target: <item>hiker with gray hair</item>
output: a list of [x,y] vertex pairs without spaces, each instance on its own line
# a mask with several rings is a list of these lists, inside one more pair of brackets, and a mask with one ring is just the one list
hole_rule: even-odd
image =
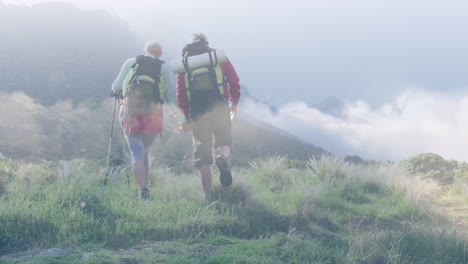
[[150,41],[146,43],[144,54],[133,58],[129,58],[123,65],[117,77],[112,85],[112,95],[121,97],[120,103],[119,120],[125,136],[131,157],[131,165],[138,187],[138,197],[146,200],[149,196],[149,191],[147,185],[147,177],[149,169],[149,150],[157,134],[162,132],[163,123],[162,106],[163,102],[169,106],[182,128],[187,129],[190,125],[185,116],[179,108],[176,101],[174,88],[170,78],[168,66],[160,58],[162,55],[162,47],[157,41]]

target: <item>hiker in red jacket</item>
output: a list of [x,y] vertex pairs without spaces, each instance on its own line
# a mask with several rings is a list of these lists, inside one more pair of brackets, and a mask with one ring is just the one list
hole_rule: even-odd
[[[193,166],[199,169],[206,200],[211,200],[211,181],[212,177],[211,168],[213,161],[212,153],[213,145],[212,140],[213,134],[215,139],[214,146],[216,158],[215,162],[220,172],[220,181],[223,186],[228,187],[232,184],[232,177],[229,164],[231,153],[231,120],[237,112],[237,106],[240,96],[240,90],[239,79],[235,70],[230,61],[226,61],[218,64],[214,63],[193,69],[186,65],[186,71],[177,74],[177,103],[188,119],[192,121],[194,153],[193,158]],[[183,58],[213,52],[204,34],[196,33],[193,37],[192,43],[187,44],[183,50]]]

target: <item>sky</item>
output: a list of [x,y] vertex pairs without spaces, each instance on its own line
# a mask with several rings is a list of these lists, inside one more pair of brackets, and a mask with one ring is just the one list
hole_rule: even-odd
[[[105,0],[62,0],[62,2],[70,2],[85,10],[103,9],[127,21],[131,29],[143,38],[158,38],[171,50],[180,50],[194,32],[203,32],[208,36],[211,46],[225,50],[237,70],[241,80],[249,89],[253,95],[280,106],[293,101],[303,101],[308,104],[315,104],[330,96],[336,96],[344,100],[365,100],[375,107],[396,98],[410,87],[434,91],[461,91],[468,88],[468,34],[468,1],[458,0],[293,0],[286,1],[268,0],[197,0],[135,0],[131,1]],[[7,4],[35,4],[45,0],[3,0]]]
[[[268,0],[135,0],[131,1],[103,0],[61,0],[73,3],[83,10],[102,9],[125,20],[141,40],[158,39],[166,51],[164,60],[177,58],[181,49],[190,39],[193,32],[202,32],[207,35],[212,47],[225,50],[236,69],[242,82],[256,98],[270,102],[280,109],[280,115],[272,115],[253,103],[246,111],[314,144],[337,154],[359,155],[367,159],[398,160],[423,152],[435,152],[450,158],[468,161],[468,153],[465,146],[468,123],[468,22],[468,0],[290,0],[286,1]],[[345,119],[338,119],[321,113],[309,106],[333,95],[345,101]],[[2,0],[7,4],[35,4],[44,0]]]

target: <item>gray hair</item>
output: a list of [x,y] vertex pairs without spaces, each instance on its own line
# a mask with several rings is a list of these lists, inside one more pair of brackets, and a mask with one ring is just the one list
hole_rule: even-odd
[[155,54],[153,53],[157,52],[162,49],[161,45],[157,42],[155,41],[148,41],[145,45],[145,52],[152,54]]

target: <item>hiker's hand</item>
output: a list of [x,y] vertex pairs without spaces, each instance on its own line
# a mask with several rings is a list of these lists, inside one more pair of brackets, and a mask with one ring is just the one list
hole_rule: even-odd
[[233,120],[237,113],[237,104],[231,104],[230,109],[230,114],[231,120]]
[[180,130],[184,132],[187,132],[192,130],[192,126],[191,122],[187,121],[187,122],[181,124],[180,126]]
[[111,90],[111,92],[110,96],[116,98],[120,98],[120,92],[115,92]]

